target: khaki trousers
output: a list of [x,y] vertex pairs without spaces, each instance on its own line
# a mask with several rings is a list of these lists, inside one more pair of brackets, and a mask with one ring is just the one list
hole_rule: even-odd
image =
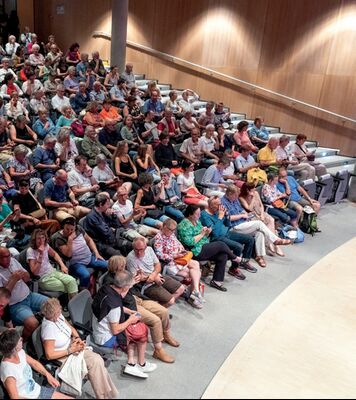
[[142,321],[148,326],[150,330],[153,343],[156,344],[161,342],[164,340],[163,333],[169,331],[170,327],[169,316],[168,310],[155,301],[149,300],[143,300],[135,296],[138,311],[142,316]]
[[53,216],[60,222],[61,222],[65,219],[70,217],[74,217],[78,219],[86,215],[88,211],[88,209],[84,207],[80,206],[76,206],[72,208],[59,208],[55,210],[54,209]]

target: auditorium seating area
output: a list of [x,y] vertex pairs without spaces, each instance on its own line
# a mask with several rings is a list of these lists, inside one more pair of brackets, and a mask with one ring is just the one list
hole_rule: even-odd
[[[68,51],[59,52],[53,36],[46,46],[38,45],[35,34],[24,32],[23,54],[9,54],[1,60],[0,173],[0,314],[4,332],[0,337],[3,370],[23,355],[19,332],[23,336],[25,352],[31,356],[26,362],[47,380],[35,378],[32,390],[42,394],[61,383],[60,392],[76,397],[83,395],[67,388],[74,382],[89,382],[98,398],[115,397],[115,389],[107,371],[114,363],[125,362],[123,374],[146,380],[162,363],[171,364],[175,361],[168,350],[180,346],[173,333],[180,318],[170,319],[170,307],[184,308],[204,318],[204,307],[214,289],[220,295],[234,290],[234,281],[224,285],[225,275],[244,281],[248,275],[269,267],[269,257],[284,257],[283,246],[301,246],[313,236],[323,238],[318,226],[319,211],[328,203],[338,203],[347,197],[349,182],[355,171],[356,158],[340,155],[338,149],[327,148],[302,136],[284,132],[282,127],[268,126],[268,115],[255,118],[216,102],[225,99],[199,99],[199,89],[174,88],[133,72],[135,65],[128,64],[121,74],[112,67],[106,67],[96,51],[89,63],[88,54],[79,53],[79,45],[74,43]],[[97,371],[96,375],[78,367],[83,374],[74,378],[62,371],[58,377],[59,360],[74,364],[82,353],[81,361]],[[4,371],[2,375],[3,397],[23,394],[15,384],[10,384]],[[302,156],[291,150],[285,158],[276,158],[281,138],[288,141],[290,150],[299,146]],[[313,178],[301,179],[293,167],[303,163],[313,171]],[[256,143],[250,133],[258,125],[265,130],[266,140]],[[145,360],[147,341],[152,342],[154,363]],[[181,131],[183,117],[188,120],[189,131]],[[181,102],[183,98],[190,111],[184,110]],[[84,348],[91,344],[92,352]]]

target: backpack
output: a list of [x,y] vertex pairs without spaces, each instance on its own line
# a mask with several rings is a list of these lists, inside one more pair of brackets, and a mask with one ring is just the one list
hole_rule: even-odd
[[303,218],[300,224],[300,228],[304,233],[311,234],[313,237],[315,233],[320,231],[319,230],[317,224],[317,216],[313,209],[311,207],[307,206],[304,209]]
[[254,184],[256,186],[263,183],[267,183],[267,175],[265,171],[259,168],[253,168],[247,171],[247,182],[250,183]]

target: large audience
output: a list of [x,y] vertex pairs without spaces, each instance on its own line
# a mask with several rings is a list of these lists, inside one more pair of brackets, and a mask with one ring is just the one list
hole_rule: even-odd
[[[209,295],[203,282],[222,293],[228,290],[224,284],[225,272],[239,280],[267,266],[267,256],[284,257],[282,246],[293,244],[293,240],[278,235],[286,224],[297,230],[307,207],[317,214],[321,207],[299,183],[306,179],[316,179],[325,173],[325,166],[317,161],[305,144],[306,136],[300,133],[292,145],[288,136],[271,137],[262,117],[256,117],[253,123],[241,121],[235,126],[224,104],[208,101],[201,110],[198,94],[188,88],[182,92],[161,90],[155,81],[149,82],[145,91],[137,87],[132,64],[127,64],[123,72],[115,66],[106,67],[98,52],[84,53],[76,42],[65,51],[59,48],[52,34],[45,45],[27,27],[19,39],[11,35],[1,52],[0,89],[0,313],[3,325],[0,341],[1,365],[0,372],[3,389],[12,398],[70,398],[81,392],[82,378],[89,380],[97,398],[116,398],[117,391],[106,369],[106,355],[110,349],[128,355],[124,373],[145,380],[158,366],[146,360],[148,337],[152,340],[155,359],[169,364],[175,361],[167,349],[181,345],[174,337],[168,309],[181,301],[202,313]],[[68,313],[71,303],[86,290],[92,298],[91,338],[96,347],[92,350]],[[58,362],[61,370],[55,379],[43,366],[44,360]],[[42,386],[34,380],[31,368],[48,380]],[[38,336],[43,348],[42,358],[36,351]]]

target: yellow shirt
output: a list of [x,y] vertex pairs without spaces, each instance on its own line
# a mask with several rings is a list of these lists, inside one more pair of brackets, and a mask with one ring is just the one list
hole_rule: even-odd
[[267,162],[271,164],[275,164],[277,161],[277,155],[275,150],[271,150],[269,146],[267,144],[265,147],[260,150],[259,151],[257,157],[258,161],[261,162]]

